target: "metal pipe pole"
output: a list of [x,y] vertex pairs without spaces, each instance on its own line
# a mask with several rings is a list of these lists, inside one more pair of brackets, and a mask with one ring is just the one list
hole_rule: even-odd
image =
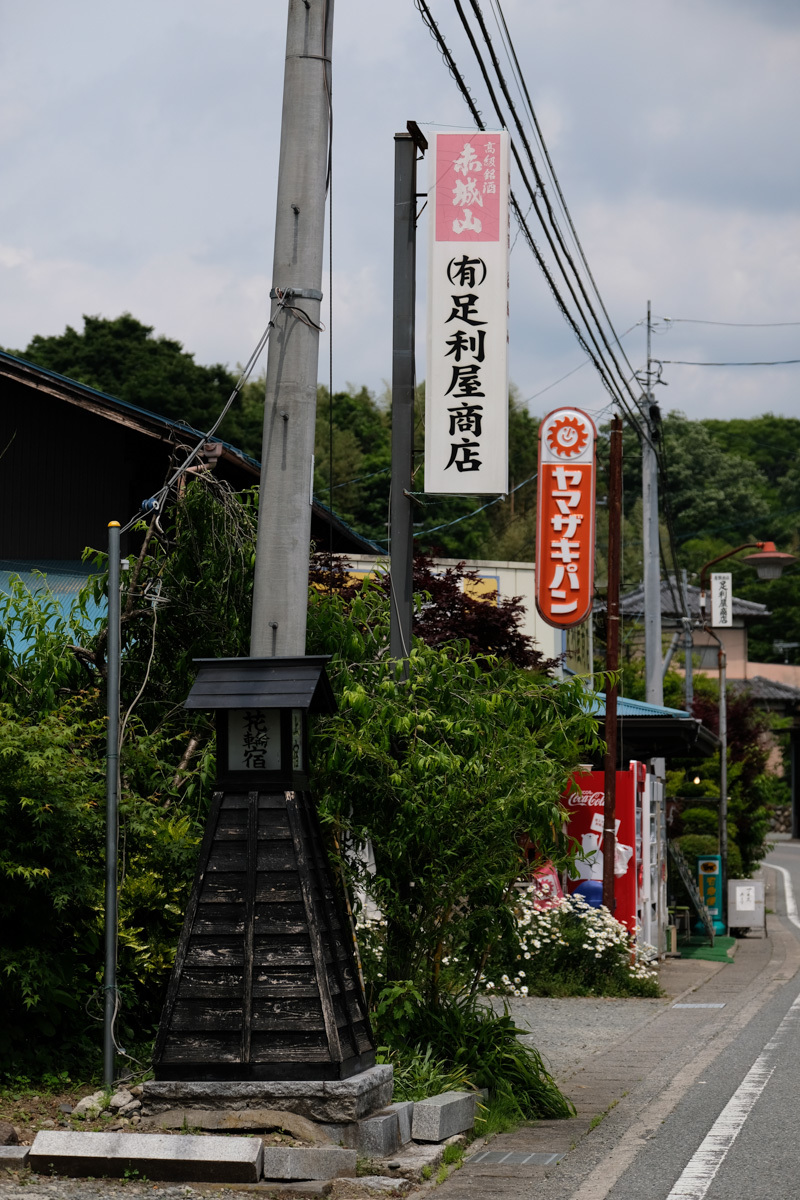
[[653,398],[651,387],[651,306],[648,300],[647,319],[647,394],[645,398],[645,431],[647,436],[642,443],[643,555],[644,602],[645,616],[645,653],[646,699],[650,704],[663,705],[660,558],[658,508],[658,464],[654,444],[656,433],[652,416]]
[[333,0],[289,0],[275,235],[271,298],[274,327],[268,348],[258,529],[251,634],[252,657],[305,654],[311,519],[312,511],[318,352],[330,122]]
[[727,784],[727,708],[726,685],[726,654],[721,642],[718,651],[719,677],[719,722],[720,754],[720,787],[719,834],[721,865],[721,898],[720,902],[727,934],[727,887],[728,871]]
[[693,706],[693,637],[691,613],[689,602],[687,569],[682,568],[682,583],[685,609],[688,616],[684,619],[685,674],[685,705],[687,712],[692,712]]
[[795,730],[791,730],[789,735],[790,757],[791,805],[791,839],[800,839],[800,748],[798,744],[798,735]]
[[605,729],[606,751],[604,765],[603,877],[603,904],[612,914],[615,909],[615,855],[616,835],[615,812],[617,755],[617,708],[618,686],[616,676],[619,666],[619,609],[621,553],[622,451],[622,422],[620,417],[615,415],[611,422],[608,509],[609,532],[608,542],[607,632],[605,706]]
[[113,1027],[117,996],[116,966],[118,915],[117,877],[118,845],[119,718],[120,698],[120,525],[115,520],[108,525],[108,626],[106,651],[107,659],[106,837],[104,1014],[103,1037],[103,1081],[106,1088],[112,1087],[114,1080],[114,1046]]
[[407,678],[413,619],[413,519],[411,498],[414,436],[416,238],[416,169],[417,141],[410,131],[395,134],[392,407],[391,493],[389,543],[391,596],[390,615],[390,650],[393,660],[404,663],[403,674]]

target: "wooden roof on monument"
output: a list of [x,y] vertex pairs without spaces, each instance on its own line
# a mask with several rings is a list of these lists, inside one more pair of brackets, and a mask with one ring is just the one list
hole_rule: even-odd
[[205,659],[195,659],[198,669],[197,677],[184,706],[190,709],[226,709],[257,708],[270,709],[297,708],[318,714],[336,712],[337,704],[325,668],[331,656],[298,656],[293,657]]

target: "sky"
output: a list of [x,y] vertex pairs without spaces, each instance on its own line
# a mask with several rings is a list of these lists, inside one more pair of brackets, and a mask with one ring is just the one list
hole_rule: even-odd
[[[247,360],[268,318],[287,9],[286,0],[144,0],[126,6],[102,0],[0,0],[0,346],[21,350],[34,334],[57,335],[89,313],[112,318],[125,311],[184,344],[200,363]],[[652,300],[655,358],[708,361],[800,359],[800,326],[753,328],[687,322],[800,323],[800,7],[795,0],[604,0],[503,0],[503,9],[556,171],[601,294],[634,368],[644,368],[646,301]],[[335,0],[333,63],[333,383],[383,391],[391,371],[391,295],[393,134],[413,118],[424,131],[471,127],[471,117],[411,0]],[[607,415],[610,398],[560,314],[526,244],[511,225],[509,376],[535,416],[567,404]],[[800,365],[726,368],[663,365],[661,406],[699,417],[800,416]],[[491,107],[451,0],[429,3],[491,128]],[[424,378],[426,216],[419,233],[418,378]],[[328,382],[328,333],[320,346],[320,380]],[[488,25],[496,36],[491,0],[482,0]]]

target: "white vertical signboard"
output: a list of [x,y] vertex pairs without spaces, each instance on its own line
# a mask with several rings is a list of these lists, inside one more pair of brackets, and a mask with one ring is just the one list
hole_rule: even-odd
[[508,136],[506,132],[436,133],[430,155],[428,301],[425,455],[425,492],[452,494],[506,493],[508,489],[508,379],[507,356],[508,280]]
[[711,627],[732,627],[732,573],[711,573]]

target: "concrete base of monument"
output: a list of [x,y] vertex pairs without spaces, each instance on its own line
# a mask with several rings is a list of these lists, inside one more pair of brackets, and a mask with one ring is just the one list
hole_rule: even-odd
[[244,1112],[250,1109],[268,1109],[294,1113],[311,1121],[326,1124],[353,1123],[371,1116],[391,1103],[393,1088],[393,1069],[391,1065],[375,1066],[343,1080],[235,1081],[152,1080],[143,1084],[142,1113],[143,1118],[155,1118],[172,1110],[184,1110],[188,1126],[192,1126],[192,1111],[206,1113],[210,1110],[229,1112]]

